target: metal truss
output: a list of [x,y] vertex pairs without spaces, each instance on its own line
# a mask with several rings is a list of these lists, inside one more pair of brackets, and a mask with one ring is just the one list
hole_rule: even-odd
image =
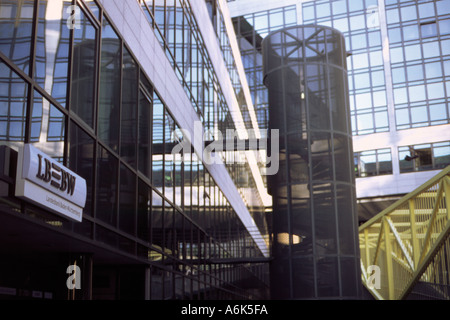
[[362,276],[363,283],[376,299],[383,300],[424,299],[450,299],[450,209],[450,165],[433,178],[386,209],[368,221],[359,228]]

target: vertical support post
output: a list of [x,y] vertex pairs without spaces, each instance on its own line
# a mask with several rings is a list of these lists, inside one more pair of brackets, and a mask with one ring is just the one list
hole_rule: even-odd
[[447,221],[449,221],[450,219],[450,176],[447,176],[445,177],[443,182],[444,186],[445,204],[447,212]]
[[86,254],[85,257],[85,263],[84,284],[85,288],[84,295],[84,299],[87,300],[92,300],[93,298],[93,255],[91,254]]
[[395,296],[394,285],[393,268],[392,259],[392,250],[390,240],[390,232],[389,225],[387,222],[385,217],[383,217],[383,224],[385,236],[385,244],[387,272],[389,294],[388,296],[389,300],[394,300]]
[[413,253],[414,269],[416,270],[419,263],[420,254],[418,238],[417,237],[416,229],[415,210],[415,204],[414,199],[410,199],[409,202],[410,221],[411,225],[411,237],[412,237],[411,241],[413,249]]
[[370,254],[369,245],[368,228],[366,228],[365,230],[364,228],[364,233],[365,251],[365,257],[366,263],[364,267],[365,267],[367,271],[367,269],[370,264]]
[[444,193],[444,186],[445,184],[443,179],[439,183],[439,187],[436,195],[434,203],[434,207],[432,209],[431,215],[429,220],[422,250],[420,257],[419,262],[422,262],[428,251],[430,246],[430,243],[434,226],[438,212],[440,202]]
[[151,285],[150,287],[151,281],[151,272],[150,267],[146,267],[144,273],[145,271],[145,288],[144,299],[146,300],[150,300],[151,298]]

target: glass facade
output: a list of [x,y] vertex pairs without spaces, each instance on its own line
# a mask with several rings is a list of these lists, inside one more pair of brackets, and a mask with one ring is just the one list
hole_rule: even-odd
[[444,124],[449,123],[449,88],[447,79],[450,75],[447,65],[450,65],[450,32],[449,28],[450,14],[450,1],[432,1],[417,3],[412,2],[404,3],[398,3],[394,1],[386,1],[386,16],[389,39],[389,45],[391,58],[392,78],[394,93],[394,99],[397,129],[403,129]]
[[303,3],[302,11],[304,24],[313,23],[333,27],[344,33],[346,41],[346,50],[351,53],[347,58],[352,128],[353,135],[361,135],[389,131],[387,92],[383,61],[383,47],[378,12],[378,0],[352,1],[341,0],[339,1],[311,1]]
[[[0,143],[16,150],[25,143],[31,143],[87,180],[87,199],[82,223],[71,222],[8,194],[0,197],[2,205],[67,235],[129,258],[142,268],[137,274],[143,275],[146,268],[150,285],[149,299],[193,299],[266,297],[268,282],[265,263],[225,263],[232,260],[262,258],[262,253],[215,180],[195,153],[171,154],[173,147],[184,139],[182,131],[165,102],[120,34],[108,12],[94,1],[37,0],[0,1]],[[145,13],[205,128],[211,130],[211,138],[215,131],[236,128],[220,88],[188,1],[165,1],[162,6],[151,1],[139,1],[141,8]],[[226,165],[239,191],[256,188],[246,161]],[[253,192],[253,199],[246,199],[262,233],[268,234],[259,192]],[[127,291],[125,284],[114,297],[144,297],[141,284]],[[95,278],[92,298],[107,286],[100,276]],[[71,27],[66,23],[77,16],[76,26]],[[94,253],[94,272],[97,267]]]
[[[239,107],[239,111],[233,110],[226,98],[219,83],[219,76],[213,67],[212,59],[207,49],[198,24],[192,12],[192,7],[189,1],[184,0],[146,1],[140,0],[139,2],[149,22],[153,28],[177,76],[191,100],[204,126],[209,141],[220,138],[219,133],[225,136],[226,130],[231,129],[238,131],[246,130],[251,139],[260,128],[252,122],[248,107],[249,102],[245,100],[242,84],[236,69],[236,60],[231,49],[228,32],[225,27],[223,15],[217,1],[207,1],[206,3],[228,73],[222,77],[229,76],[234,91],[234,95]],[[250,205],[250,212],[265,240],[268,244],[268,228],[265,217],[264,206],[248,161],[245,152],[227,150],[219,154],[242,197]],[[263,167],[260,161],[259,166],[261,172]],[[241,113],[236,118],[236,112]],[[265,178],[258,174],[260,179]]]
[[450,142],[440,142],[434,143],[400,147],[398,148],[400,164],[400,172],[404,173],[408,172],[432,170],[433,169],[442,169],[449,165],[450,159]]
[[[419,171],[437,170],[442,169],[449,165],[450,161],[450,146],[449,142],[437,142],[424,144],[398,147],[398,154],[400,173]],[[356,177],[367,177],[379,175],[393,174],[393,165],[391,151],[390,147],[385,149],[370,150],[354,153]]]
[[[230,7],[249,84],[256,108],[267,103],[267,91],[262,85],[260,43],[267,33],[279,27],[300,24],[314,24],[332,27],[340,31],[344,34],[346,44],[352,132],[353,136],[367,140],[367,144],[357,144],[357,157],[355,161],[357,177],[390,174],[397,175],[405,171],[399,169],[397,160],[398,150],[404,143],[397,141],[397,133],[410,129],[448,125],[450,120],[449,88],[448,81],[450,67],[448,47],[450,40],[450,4],[448,0],[433,1],[363,0],[359,1],[343,0],[320,0],[314,1],[304,0],[288,5],[284,2],[269,1],[263,5],[248,9],[242,1],[242,9],[239,1],[230,1]],[[377,140],[377,132],[384,136],[391,133],[390,144],[379,145],[381,149],[392,148],[392,155],[384,154],[385,160],[379,161],[377,153],[370,145],[371,136]],[[259,112],[258,117],[261,127],[268,124],[267,116]],[[366,173],[361,166],[369,166],[363,161],[368,161],[376,168]],[[432,137],[430,142],[441,141],[442,137]],[[386,170],[381,169],[374,163],[383,163],[382,167],[387,166]],[[436,167],[428,167],[431,171]],[[271,8],[263,11],[264,7]]]
[[259,126],[262,131],[267,130],[269,121],[268,114],[268,98],[267,89],[263,84],[263,76],[262,53],[261,43],[264,37],[270,32],[278,30],[285,27],[292,26],[297,24],[296,11],[296,6],[290,6],[253,13],[243,16],[233,18],[234,26],[247,79],[251,93],[252,100],[257,116]]
[[[389,175],[408,177],[412,172],[439,170],[450,164],[450,144],[447,136],[450,114],[450,0],[351,0],[281,1],[279,6],[258,6],[230,20],[225,0],[127,0],[123,5],[136,9],[117,16],[94,0],[0,0],[0,165],[5,145],[16,151],[25,144],[32,144],[87,180],[87,199],[82,223],[71,222],[14,196],[14,171],[0,173],[0,212],[23,220],[19,225],[0,224],[0,241],[15,241],[6,237],[14,232],[1,227],[42,226],[48,242],[57,242],[56,233],[86,244],[75,251],[83,251],[81,262],[84,267],[93,262],[93,292],[77,294],[77,298],[224,299],[268,298],[268,265],[252,232],[241,220],[236,204],[200,157],[193,150],[172,154],[173,147],[187,139],[164,89],[158,87],[124,33],[120,24],[138,11],[142,16],[140,22],[156,39],[169,64],[168,72],[178,80],[205,131],[205,142],[217,140],[228,129],[265,139],[271,123],[282,120],[276,115],[269,117],[269,95],[264,83],[262,41],[269,33],[302,23],[335,28],[343,33],[347,51],[343,56],[348,73],[332,72],[318,62],[293,72],[305,78],[309,88],[292,101],[292,107],[306,100],[319,108],[287,118],[281,173],[288,181],[284,190],[271,188],[270,178],[266,179],[262,162],[255,171],[249,155],[258,159],[261,152],[228,150],[217,152],[243,205],[255,223],[255,229],[269,249],[275,242],[274,254],[286,254],[279,273],[287,272],[300,287],[277,282],[279,296],[301,298],[313,295],[317,298],[355,296],[357,289],[351,283],[358,268],[355,248],[347,245],[344,238],[353,238],[352,219],[340,213],[356,210],[353,204],[342,200],[354,199],[355,186],[347,178],[347,170],[359,178]],[[267,205],[262,197],[261,180],[276,195],[284,194],[274,200],[274,207],[284,207],[287,196],[298,193],[281,219],[272,225],[267,219]],[[8,279],[0,277],[0,287],[13,286],[27,278],[14,273],[15,265],[1,260],[0,273],[16,275]],[[335,111],[341,106],[335,91],[349,91],[349,121]],[[348,151],[352,133],[354,138],[382,138],[386,143],[360,144],[353,157]],[[293,146],[292,141],[311,141],[319,140],[307,154],[301,142]],[[50,296],[67,298],[67,291],[55,291],[49,286]],[[0,251],[19,264],[19,258],[0,245]],[[274,235],[271,228],[288,223],[289,228]],[[49,284],[54,261],[47,251]],[[328,274],[313,283],[305,278],[318,274]],[[312,235],[317,247],[309,246],[305,231]],[[305,56],[324,49],[317,43]],[[337,169],[337,164],[351,162],[344,170]],[[426,126],[434,130],[434,135],[424,134]],[[321,223],[334,220],[334,228]],[[32,277],[39,284],[37,268]],[[235,39],[240,49],[240,57],[236,54]],[[36,232],[37,245],[44,242]],[[242,80],[242,66],[248,81]],[[113,264],[119,260],[126,268]]]
[[384,149],[371,150],[354,153],[355,169],[356,177],[367,177],[371,176],[388,174],[392,174],[393,172],[391,149],[389,147]]
[[[450,15],[450,2],[446,0],[438,1],[400,1],[394,0],[378,1],[374,0],[358,1],[307,1],[302,4],[303,14],[303,23],[316,23],[332,26],[345,33],[348,51],[352,53],[347,59],[349,70],[350,101],[352,108],[352,126],[354,135],[401,130],[447,124],[449,123],[448,78],[449,51],[447,47],[450,42],[449,23]],[[387,97],[392,94],[392,104],[387,104]],[[382,50],[389,50],[389,55],[382,55]],[[396,125],[389,128],[389,123]]]

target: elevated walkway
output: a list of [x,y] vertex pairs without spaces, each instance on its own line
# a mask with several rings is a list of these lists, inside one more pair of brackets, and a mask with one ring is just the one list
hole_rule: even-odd
[[376,299],[383,300],[404,300],[417,299],[450,300],[450,294],[450,178],[450,165],[427,182],[402,198],[362,225],[359,230],[362,276],[363,284]]

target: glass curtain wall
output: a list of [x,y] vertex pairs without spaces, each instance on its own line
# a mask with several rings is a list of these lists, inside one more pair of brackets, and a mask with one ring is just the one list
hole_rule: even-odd
[[263,68],[261,44],[263,38],[269,33],[285,27],[297,25],[296,10],[295,6],[284,7],[265,11],[261,11],[232,19],[242,57],[243,64],[250,90],[252,100],[257,116],[258,124],[262,134],[265,135],[268,128],[268,100],[267,89],[263,83]]
[[302,6],[303,24],[313,23],[333,27],[342,32],[345,37],[347,51],[352,54],[347,57],[348,75],[352,128],[353,135],[360,135],[390,131],[389,127],[385,77],[383,63],[381,31],[378,15],[378,0],[350,1],[343,0],[333,1],[306,1]]
[[[141,7],[161,44],[179,79],[199,116],[206,133],[206,140],[212,141],[219,138],[218,131],[225,137],[226,129],[236,130],[238,126],[237,119],[233,118],[229,107],[218,81],[218,76],[214,69],[189,1],[185,0],[139,0]],[[258,229],[266,239],[268,236],[268,227],[264,215],[264,205],[256,187],[255,179],[248,169],[248,162],[243,151],[226,151],[219,154],[236,186],[240,191],[243,201],[247,202],[253,217],[258,222]],[[221,11],[216,2],[212,0],[214,10],[210,9],[210,14],[213,18],[213,22],[229,75],[220,75],[230,77],[244,122],[245,129],[253,129],[236,68],[235,58],[232,54]],[[243,196],[250,190],[253,196],[249,199]]]
[[[345,0],[330,1],[326,0],[303,2],[302,7],[304,24],[313,23],[334,27],[345,34],[347,50],[352,54],[347,57],[353,134],[358,135],[387,131],[392,131],[447,124],[450,120],[449,87],[450,67],[450,0],[436,1],[427,0],[418,2],[412,1],[384,0],[384,11],[381,11],[378,0],[353,1]],[[398,153],[401,168],[399,173],[406,172],[403,167],[413,168],[415,165],[408,159],[404,160],[406,155],[411,156],[407,145],[391,152]],[[386,90],[388,83],[392,90],[392,116],[396,118],[388,120]],[[389,51],[389,77],[384,68],[385,62],[381,52],[382,47]],[[383,44],[381,36],[381,28],[386,27],[386,37]],[[437,166],[418,166],[423,170],[437,169]],[[369,176],[377,171],[371,170]],[[389,122],[394,125],[389,128]]]
[[[70,235],[80,236],[87,241],[104,244],[110,251],[127,254],[151,269],[151,299],[214,298],[250,298],[250,292],[241,285],[243,280],[258,274],[260,266],[233,265],[213,262],[213,258],[260,256],[260,251],[223,194],[195,154],[184,155],[190,160],[180,164],[170,152],[174,144],[184,138],[176,122],[136,59],[121,37],[107,13],[95,1],[27,0],[11,1],[5,0],[0,2],[0,142],[15,149],[26,143],[31,143],[87,180],[87,200],[82,223],[70,222],[11,196],[0,196],[1,202]],[[196,67],[189,69],[190,83],[210,83],[205,74],[206,67],[199,68],[197,64],[201,56],[196,50],[188,50]],[[77,14],[79,25],[69,28],[66,21],[72,16],[67,9],[72,4],[72,14]],[[229,112],[213,113],[224,122],[229,121]],[[191,42],[196,37],[186,28],[176,34],[189,35]],[[208,91],[198,89],[195,101]],[[265,284],[257,279],[255,286],[264,290]],[[205,104],[197,102],[199,112],[205,110]]]
[[450,1],[446,0],[438,1],[429,1],[398,3],[396,1],[386,0],[386,20],[387,24],[391,59],[392,77],[394,96],[396,128],[398,130],[427,126],[431,126],[449,123],[449,99],[450,89],[448,80],[450,76]]

